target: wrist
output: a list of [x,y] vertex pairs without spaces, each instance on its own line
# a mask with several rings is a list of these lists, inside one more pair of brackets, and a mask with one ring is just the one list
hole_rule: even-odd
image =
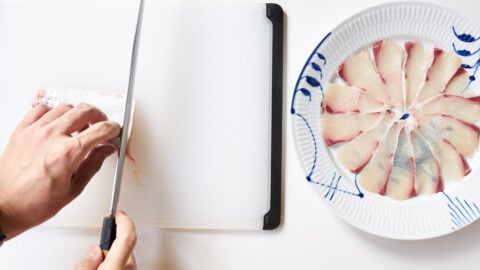
[[13,200],[18,198],[20,196],[15,196],[14,188],[7,188],[13,186],[13,183],[8,181],[9,177],[4,176],[9,172],[5,166],[6,162],[3,160],[3,156],[0,156],[0,171],[3,175],[0,178],[0,190],[2,191],[0,195],[0,228],[1,232],[0,237],[5,236],[3,241],[7,241],[13,238],[27,229],[21,220],[16,213],[19,212],[13,207],[14,205]]
[[7,240],[7,238],[11,238],[12,237],[8,237],[7,234],[11,236],[9,228],[10,226],[4,213],[2,210],[1,206],[0,209],[0,247],[3,243],[3,242]]
[[0,239],[3,238],[3,242],[11,239],[18,235],[26,230],[21,224],[17,224],[7,215],[4,207],[0,204]]
[[2,246],[4,241],[8,240],[7,239],[7,236],[4,228],[8,227],[5,216],[0,207],[0,246]]
[[6,240],[6,236],[1,229],[0,227],[0,247],[2,246],[4,241]]

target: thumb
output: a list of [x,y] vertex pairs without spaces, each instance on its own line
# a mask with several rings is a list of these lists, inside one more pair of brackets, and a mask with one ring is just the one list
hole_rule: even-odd
[[85,256],[80,260],[76,263],[74,270],[96,270],[103,260],[103,255],[101,250],[99,246],[97,245],[92,245],[88,250]]

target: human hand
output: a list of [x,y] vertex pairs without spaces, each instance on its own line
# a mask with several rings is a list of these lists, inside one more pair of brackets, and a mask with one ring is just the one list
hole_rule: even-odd
[[[63,207],[79,195],[91,178],[100,168],[104,159],[117,149],[107,142],[120,135],[120,126],[115,122],[107,121],[107,117],[99,110],[86,104],[80,104],[75,107],[65,104],[52,109],[43,105],[37,105],[28,113],[15,129],[3,154],[0,158],[0,227],[9,240],[22,232],[43,222],[54,215]],[[78,132],[74,137],[70,134]]]
[[116,213],[115,218],[117,226],[117,235],[108,254],[103,261],[103,255],[99,245],[95,245],[90,248],[84,258],[77,262],[74,270],[92,270],[96,269],[101,270],[133,270],[137,269],[135,259],[133,255],[133,250],[137,239],[133,221],[123,212],[121,211]]

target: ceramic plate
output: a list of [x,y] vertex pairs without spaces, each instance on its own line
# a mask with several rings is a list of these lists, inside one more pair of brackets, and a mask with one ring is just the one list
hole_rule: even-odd
[[307,60],[300,74],[294,90],[291,107],[294,136],[298,155],[306,175],[307,182],[318,191],[319,196],[324,199],[341,218],[356,227],[373,234],[394,239],[425,239],[448,234],[463,228],[476,220],[480,215],[480,202],[479,159],[478,149],[470,156],[465,158],[472,171],[459,182],[445,183],[441,191],[433,194],[420,194],[405,200],[396,200],[388,196],[364,190],[358,181],[359,174],[352,173],[341,164],[335,156],[335,150],[328,146],[322,134],[322,108],[326,87],[337,80],[339,67],[351,56],[363,49],[373,47],[379,41],[388,39],[402,45],[410,41],[421,42],[427,48],[437,48],[443,51],[453,52],[461,58],[461,65],[468,74],[468,88],[480,96],[480,86],[475,77],[479,75],[480,55],[480,24],[453,11],[433,4],[408,2],[398,2],[379,6],[366,10],[348,19],[325,36],[315,48]]

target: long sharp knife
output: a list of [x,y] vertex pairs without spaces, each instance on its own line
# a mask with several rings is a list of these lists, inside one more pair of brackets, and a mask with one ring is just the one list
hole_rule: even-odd
[[105,256],[106,256],[111,247],[112,244],[116,237],[116,228],[115,215],[119,198],[123,170],[129,132],[131,124],[131,116],[132,108],[136,66],[137,62],[137,55],[140,36],[143,13],[144,0],[140,0],[138,12],[137,21],[134,38],[131,57],[130,68],[130,73],[124,113],[124,117],[120,145],[116,166],[114,179],[112,196],[109,216],[104,218],[101,236],[100,246]]

